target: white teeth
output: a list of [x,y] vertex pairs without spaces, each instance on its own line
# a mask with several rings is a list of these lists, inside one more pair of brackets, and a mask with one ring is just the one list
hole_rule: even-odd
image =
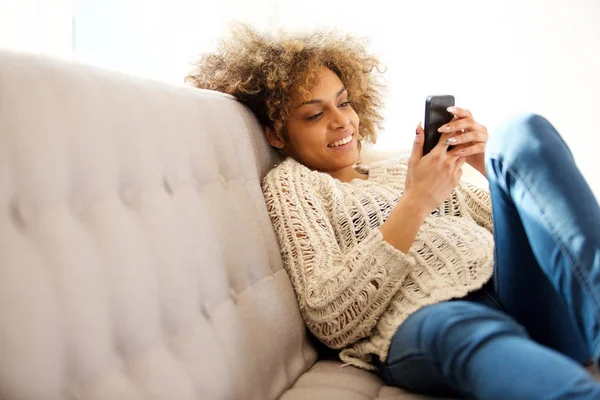
[[328,147],[335,147],[343,145],[350,142],[352,139],[352,135],[349,136],[345,138],[328,145]]

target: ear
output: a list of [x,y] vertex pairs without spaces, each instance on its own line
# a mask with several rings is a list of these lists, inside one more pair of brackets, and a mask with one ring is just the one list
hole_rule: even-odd
[[264,128],[267,140],[270,145],[278,149],[282,149],[285,147],[285,143],[283,139],[278,135],[275,132],[271,127],[265,125]]

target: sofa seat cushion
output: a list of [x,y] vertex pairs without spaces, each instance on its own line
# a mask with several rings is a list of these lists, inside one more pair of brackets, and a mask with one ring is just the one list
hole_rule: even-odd
[[440,400],[441,398],[413,394],[398,388],[387,386],[380,377],[373,373],[350,366],[344,366],[340,361],[322,360],[315,364],[297,380],[293,387],[286,391],[279,400],[302,400],[306,399],[317,400],[420,400],[436,399]]

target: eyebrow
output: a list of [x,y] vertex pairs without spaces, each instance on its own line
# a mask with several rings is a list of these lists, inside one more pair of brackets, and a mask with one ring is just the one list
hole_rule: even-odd
[[[303,102],[296,107],[296,109],[297,109],[304,105],[309,104],[314,104],[323,103],[323,100],[319,99],[311,99],[311,100]],[[343,87],[336,93],[336,98],[340,96],[346,89],[347,88]]]

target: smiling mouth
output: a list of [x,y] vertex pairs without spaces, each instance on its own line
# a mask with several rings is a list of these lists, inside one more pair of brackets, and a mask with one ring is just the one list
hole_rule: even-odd
[[351,133],[350,135],[344,138],[333,143],[327,145],[327,147],[332,148],[338,147],[348,143],[352,141],[353,136]]

